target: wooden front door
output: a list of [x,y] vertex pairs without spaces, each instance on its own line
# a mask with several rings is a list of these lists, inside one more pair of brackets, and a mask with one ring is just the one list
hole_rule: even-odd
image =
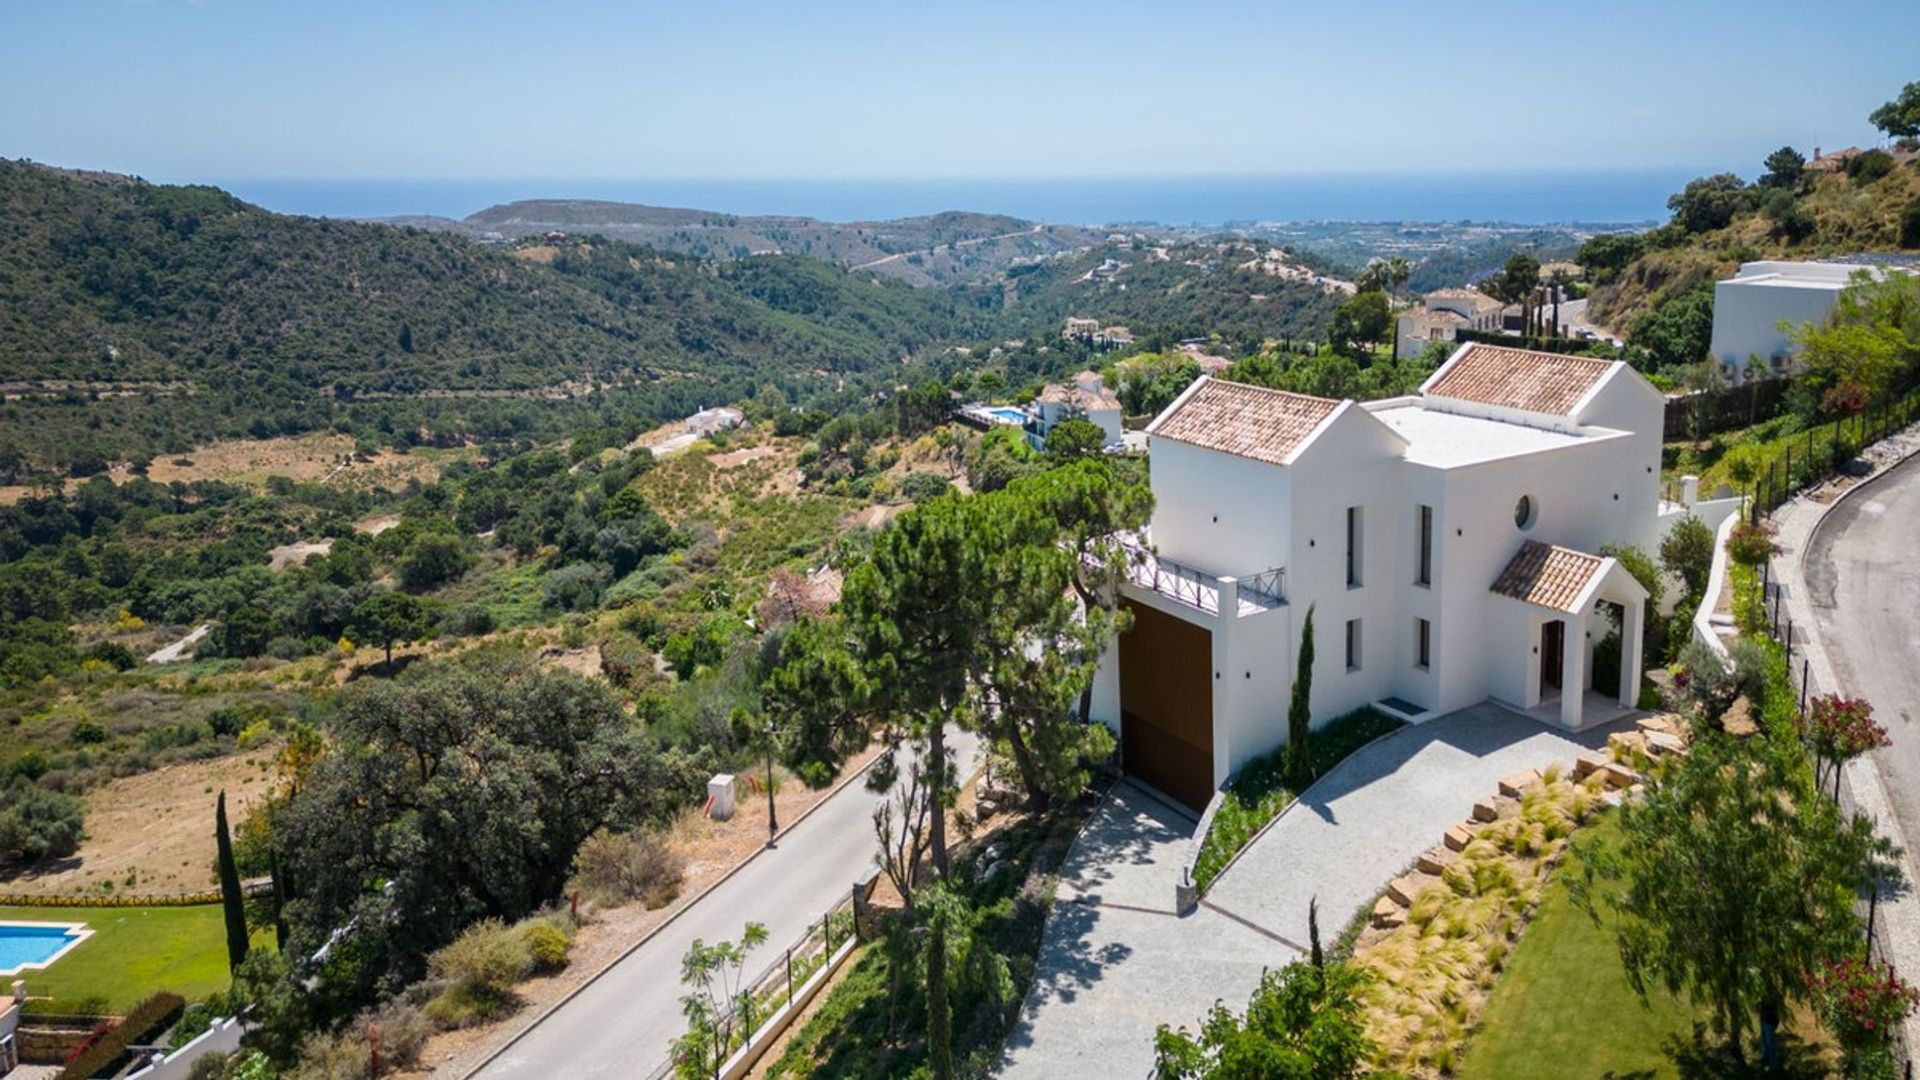
[[1542,624],[1540,656],[1541,660],[1541,696],[1546,696],[1548,689],[1561,690],[1565,640],[1565,623],[1555,620]]
[[1120,657],[1123,768],[1149,785],[1200,811],[1206,806],[1213,793],[1211,634],[1208,630],[1129,600],[1134,623],[1119,642]]

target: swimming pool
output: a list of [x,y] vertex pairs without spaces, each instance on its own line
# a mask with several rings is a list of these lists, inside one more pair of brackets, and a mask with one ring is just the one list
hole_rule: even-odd
[[0,922],[0,976],[18,975],[25,970],[41,970],[92,933],[82,923]]
[[1009,407],[994,407],[987,410],[989,414],[1003,423],[1014,425],[1024,425],[1027,419],[1026,413],[1020,409]]

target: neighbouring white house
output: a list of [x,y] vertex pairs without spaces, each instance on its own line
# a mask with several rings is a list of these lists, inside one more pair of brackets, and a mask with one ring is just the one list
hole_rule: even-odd
[[688,417],[685,422],[687,432],[703,437],[740,425],[744,419],[742,411],[731,407],[720,407],[703,409]]
[[1787,372],[1794,362],[1787,330],[1807,323],[1820,324],[1831,314],[1840,293],[1861,270],[1883,274],[1895,269],[1840,262],[1755,261],[1742,264],[1735,276],[1715,284],[1712,333],[1709,351],[1726,383],[1736,383]]
[[[1462,347],[1412,396],[1366,403],[1306,396],[1202,377],[1147,427],[1155,508],[1122,591],[1134,621],[1104,659],[1095,682],[1094,716],[1118,730],[1125,768],[1168,794],[1198,807],[1239,767],[1282,744],[1303,622],[1313,612],[1316,649],[1310,698],[1315,725],[1371,704],[1415,722],[1490,699],[1570,730],[1619,716],[1637,697],[1645,590],[1602,546],[1628,543],[1648,552],[1685,508],[1661,503],[1659,470],[1665,398],[1625,363],[1473,343]],[[1618,634],[1619,683],[1594,686],[1595,650]]]
[[1103,376],[1091,370],[1081,372],[1067,382],[1048,384],[1033,402],[1030,421],[1026,427],[1029,442],[1037,449],[1043,449],[1047,435],[1060,423],[1071,418],[1083,418],[1099,426],[1106,437],[1104,446],[1115,447],[1123,445],[1122,406],[1116,394],[1105,386]]
[[1451,288],[1435,290],[1426,296],[1422,304],[1399,313],[1396,358],[1403,359],[1419,355],[1434,341],[1455,342],[1458,331],[1499,332],[1502,327],[1502,304],[1497,300],[1473,289]]

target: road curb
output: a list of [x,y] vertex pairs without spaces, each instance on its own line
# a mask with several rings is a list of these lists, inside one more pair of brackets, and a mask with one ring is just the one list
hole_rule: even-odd
[[[596,983],[608,973],[673,924],[716,889],[723,885],[772,848],[762,846],[730,868],[727,872],[679,905],[667,918],[624,949],[579,985],[545,1008],[498,1047],[470,1068],[458,1074],[460,1080],[471,1080],[498,1059],[552,1015]],[[795,818],[776,835],[777,839],[788,835],[856,780],[863,778],[883,756],[884,752],[875,756],[841,780],[822,798]]]

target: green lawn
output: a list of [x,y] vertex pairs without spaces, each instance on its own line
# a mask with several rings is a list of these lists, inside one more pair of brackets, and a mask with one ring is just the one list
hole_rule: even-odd
[[[17,977],[25,980],[30,997],[50,997],[64,1003],[93,998],[103,999],[109,1009],[124,1009],[161,990],[171,990],[192,1001],[225,990],[229,982],[222,906],[214,904],[182,907],[90,907],[86,908],[0,907],[0,921],[82,922],[94,933],[44,971],[30,970]],[[254,947],[272,947],[272,933],[255,933]]]
[[[1693,1034],[1694,1012],[1686,1002],[1655,990],[1644,1003],[1628,986],[1620,961],[1612,921],[1602,905],[1600,926],[1572,903],[1564,883],[1583,872],[1578,852],[1569,854],[1548,883],[1536,918],[1525,930],[1493,992],[1456,1074],[1462,1080],[1498,1080],[1539,1074],[1540,1062],[1555,1062],[1557,1075],[1643,1080],[1701,1075]],[[1618,837],[1617,813],[1608,812],[1575,836],[1582,846],[1597,836]],[[1819,1074],[1806,1068],[1805,1046],[1788,1035],[1789,1075]],[[1671,1052],[1677,1045],[1693,1067],[1684,1070]]]

